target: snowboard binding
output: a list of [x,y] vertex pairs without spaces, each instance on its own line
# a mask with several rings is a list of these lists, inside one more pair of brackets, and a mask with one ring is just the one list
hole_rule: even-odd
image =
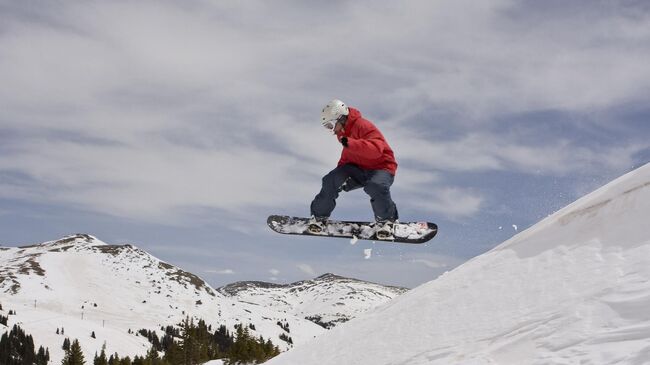
[[311,233],[316,234],[322,233],[324,231],[327,224],[328,218],[326,217],[318,217],[312,216],[309,221],[308,226],[307,230]]
[[391,221],[385,221],[383,222],[376,222],[375,227],[375,234],[377,239],[382,240],[390,240],[394,239],[394,226],[395,222]]

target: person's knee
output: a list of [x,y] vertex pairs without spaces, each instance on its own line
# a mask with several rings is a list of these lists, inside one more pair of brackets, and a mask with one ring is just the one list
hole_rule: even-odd
[[322,182],[324,187],[329,190],[333,190],[340,191],[342,186],[348,180],[348,175],[343,170],[337,169],[332,171],[323,177]]
[[385,185],[374,182],[370,181],[372,182],[368,182],[364,188],[365,192],[372,197],[376,196],[385,195],[389,193],[389,187]]
[[339,178],[338,175],[339,175],[336,170],[333,170],[326,175],[322,178],[322,182],[323,186],[334,186]]
[[326,195],[331,196],[336,195],[339,191],[342,184],[340,177],[337,174],[331,173],[322,178],[322,190]]

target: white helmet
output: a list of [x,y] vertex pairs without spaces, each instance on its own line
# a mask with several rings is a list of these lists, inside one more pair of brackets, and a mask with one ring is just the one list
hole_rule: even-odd
[[324,127],[328,129],[334,129],[335,124],[341,119],[341,117],[349,115],[349,109],[347,105],[340,100],[334,99],[327,104],[323,109],[321,115],[321,122]]

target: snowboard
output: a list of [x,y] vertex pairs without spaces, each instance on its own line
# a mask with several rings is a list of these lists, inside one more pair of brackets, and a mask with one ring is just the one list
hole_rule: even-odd
[[393,236],[386,238],[377,238],[375,231],[375,222],[341,221],[336,221],[332,220],[328,221],[322,232],[315,233],[308,230],[310,218],[272,215],[267,218],[267,225],[274,231],[283,234],[343,238],[401,243],[420,244],[428,241],[436,235],[438,229],[436,224],[428,222],[400,222],[395,224],[394,229]]

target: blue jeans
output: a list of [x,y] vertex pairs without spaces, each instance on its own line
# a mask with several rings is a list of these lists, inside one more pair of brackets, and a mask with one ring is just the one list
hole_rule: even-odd
[[398,213],[397,208],[391,197],[390,188],[394,180],[394,176],[387,171],[383,170],[364,170],[353,164],[346,164],[336,168],[323,177],[321,190],[311,203],[311,215],[318,217],[329,217],[336,206],[336,201],[341,191],[350,191],[363,187],[364,191],[371,197],[370,201],[376,221],[394,220],[398,220]]

